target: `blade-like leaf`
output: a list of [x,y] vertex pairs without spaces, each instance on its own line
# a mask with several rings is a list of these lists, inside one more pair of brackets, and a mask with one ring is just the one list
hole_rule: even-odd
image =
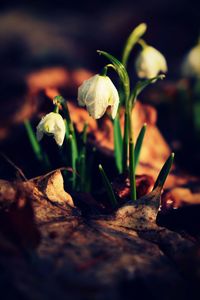
[[75,187],[76,181],[76,166],[77,158],[74,151],[73,150],[74,147],[73,136],[71,135],[70,134],[67,140],[67,163],[68,167],[71,167],[73,171],[71,174],[70,179],[71,186],[74,190]]
[[81,136],[81,143],[79,152],[79,156],[77,162],[77,170],[80,175],[80,179],[77,182],[77,189],[78,187],[81,191],[85,191],[86,172],[86,148],[87,136],[87,132],[88,124],[86,123],[85,122],[84,127]]
[[121,130],[119,118],[119,115],[117,115],[115,119],[113,121],[114,139],[114,146],[115,160],[117,169],[120,174],[122,171],[122,155],[123,143]]
[[122,58],[122,62],[124,65],[126,67],[128,59],[133,48],[137,42],[143,35],[146,31],[147,29],[147,25],[144,23],[142,23],[136,27],[132,32],[128,38],[124,48]]
[[110,202],[113,208],[115,208],[118,204],[115,196],[114,193],[113,189],[103,168],[101,164],[99,166],[99,170],[101,174],[105,188],[107,192]]
[[35,154],[38,160],[41,161],[43,160],[43,156],[41,147],[36,137],[30,122],[29,120],[25,120],[24,122],[24,126],[25,126],[30,143],[32,147],[33,151]]
[[135,149],[135,171],[136,169],[136,168],[139,162],[139,159],[142,147],[143,141],[145,135],[147,124],[145,123],[141,129],[136,142]]
[[166,161],[161,170],[154,185],[154,186],[153,190],[157,188],[158,187],[163,188],[164,184],[169,173],[172,166],[174,159],[174,155],[175,157],[174,153],[171,153],[171,154]]
[[25,120],[24,123],[24,125],[26,129],[28,137],[34,153],[37,159],[44,167],[47,170],[51,169],[51,165],[47,154],[43,150],[38,141],[37,140],[35,133],[33,130],[33,129],[29,120]]

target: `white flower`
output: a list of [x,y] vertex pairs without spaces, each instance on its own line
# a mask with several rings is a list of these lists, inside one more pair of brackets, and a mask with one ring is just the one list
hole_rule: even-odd
[[199,44],[192,48],[187,55],[183,63],[182,68],[183,75],[191,77],[200,77],[200,42]]
[[78,102],[80,106],[86,106],[89,113],[93,118],[98,119],[102,117],[106,110],[108,106],[111,106],[111,114],[113,119],[115,118],[117,113],[119,102],[119,97],[118,92],[114,85],[110,79],[110,78],[106,76],[102,76],[97,74],[89,79],[84,81],[78,89]]
[[138,56],[135,64],[136,70],[138,77],[143,78],[148,78],[148,79],[152,78],[156,76],[161,72],[167,72],[167,65],[165,57],[156,49],[153,47],[146,45],[143,49]]
[[42,118],[37,127],[37,130],[36,135],[39,142],[43,137],[44,134],[51,135],[53,135],[56,142],[59,146],[62,146],[64,140],[65,134],[66,129],[64,121],[62,117],[59,113],[51,112]]

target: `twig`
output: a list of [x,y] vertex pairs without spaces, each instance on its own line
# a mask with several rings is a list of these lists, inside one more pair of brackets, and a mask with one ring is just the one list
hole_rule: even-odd
[[5,160],[6,161],[15,169],[16,169],[21,177],[26,181],[28,181],[28,180],[23,172],[15,163],[10,160],[11,159],[7,157],[4,153],[0,152],[0,154]]

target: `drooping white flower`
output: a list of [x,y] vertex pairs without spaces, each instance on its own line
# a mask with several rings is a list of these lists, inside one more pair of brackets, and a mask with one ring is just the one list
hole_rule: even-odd
[[165,58],[158,50],[153,47],[146,45],[142,50],[138,56],[135,64],[136,70],[138,77],[143,78],[148,78],[148,79],[152,78],[156,76],[161,72],[167,72],[167,63]]
[[66,129],[64,121],[62,117],[59,113],[51,112],[42,118],[37,127],[37,130],[36,135],[39,142],[43,137],[44,134],[50,135],[54,135],[53,136],[56,142],[59,146],[62,146],[64,140],[65,134]]
[[183,75],[190,77],[200,77],[200,43],[198,44],[190,50],[185,59],[183,63],[182,68]]
[[96,73],[96,75],[87,80],[86,79],[78,89],[78,102],[80,106],[86,106],[89,113],[93,118],[98,119],[102,117],[106,110],[108,106],[111,106],[111,115],[113,119],[115,118],[117,113],[119,102],[119,97],[118,92],[114,85],[108,76],[102,76]]

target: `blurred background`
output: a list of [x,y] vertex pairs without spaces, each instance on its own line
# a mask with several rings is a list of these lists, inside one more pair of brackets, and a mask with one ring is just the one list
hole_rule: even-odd
[[198,38],[200,25],[199,3],[187,0],[151,0],[147,1],[143,0],[133,1],[129,0],[91,1],[66,1],[62,0],[54,1],[22,1],[1,0],[0,28],[1,46],[1,63],[16,65],[21,66],[21,68],[37,67],[43,64],[51,62],[51,64],[65,63],[70,66],[79,65],[89,68],[96,68],[96,49],[106,49],[119,56],[121,52],[124,42],[129,34],[135,26],[142,22],[148,23],[148,30],[146,36],[147,41],[152,44],[162,52],[167,58],[169,66],[169,75],[177,74],[177,66],[180,60]]
[[[14,161],[16,152],[12,148],[19,146],[20,134],[16,133],[14,125],[20,126],[23,118],[28,116],[21,109],[22,104],[26,104],[26,100],[29,93],[29,79],[31,74],[45,68],[56,67],[64,68],[70,72],[79,69],[94,72],[98,72],[102,67],[103,59],[98,57],[96,50],[99,49],[107,51],[120,58],[124,43],[133,28],[143,21],[149,26],[144,39],[164,54],[167,60],[169,69],[166,80],[149,88],[141,97],[142,102],[153,104],[158,111],[158,125],[170,145],[177,153],[177,160],[185,170],[194,173],[199,173],[199,144],[200,128],[198,115],[193,113],[199,108],[200,94],[195,97],[195,108],[191,103],[193,95],[193,81],[183,77],[181,73],[181,65],[187,52],[196,44],[200,33],[200,2],[196,1],[176,0],[139,0],[81,1],[66,1],[62,0],[54,1],[22,1],[0,0],[0,64],[1,68],[0,79],[0,136],[1,150],[7,152]],[[134,68],[134,53],[129,62],[129,70],[133,75],[133,83],[136,79]],[[32,110],[28,114],[29,118],[34,113],[35,105],[34,95],[31,95]],[[72,92],[69,87],[69,96],[76,98],[77,88]],[[136,48],[136,54],[140,47]]]

